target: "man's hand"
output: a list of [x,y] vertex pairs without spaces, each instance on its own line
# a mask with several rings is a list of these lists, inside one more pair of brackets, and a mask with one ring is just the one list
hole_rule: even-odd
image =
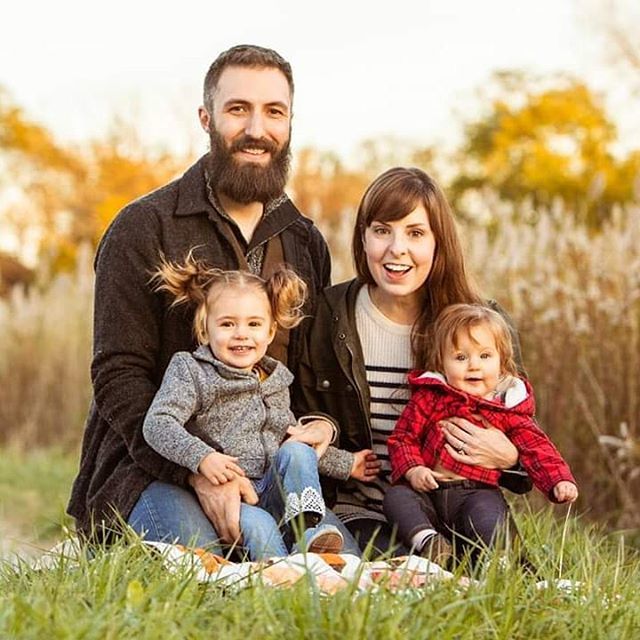
[[202,474],[192,474],[189,481],[195,492],[205,514],[212,523],[220,539],[229,544],[240,540],[241,534],[239,524],[241,502],[253,505],[257,504],[258,497],[249,479],[238,476],[233,480],[217,486],[208,481]]
[[453,417],[439,422],[443,430],[446,440],[445,447],[454,460],[462,463],[481,466],[490,469],[508,469],[514,466],[518,460],[518,451],[503,432],[493,427],[483,418],[479,418],[485,426],[480,427],[463,418]]
[[425,466],[420,465],[411,468],[405,473],[405,477],[409,482],[412,488],[417,491],[424,492],[430,491],[439,487],[437,480],[443,477],[440,473],[436,472]]
[[198,468],[199,473],[205,476],[209,482],[214,485],[220,485],[228,482],[239,476],[245,476],[244,472],[237,462],[238,458],[234,457],[218,452],[212,452],[205,456],[201,461]]
[[561,481],[553,487],[553,494],[558,503],[573,502],[578,498],[578,488],[574,483],[567,481]]
[[315,449],[318,459],[324,455],[333,438],[334,432],[334,428],[332,424],[326,420],[316,419],[305,423],[306,424],[292,426],[287,429],[288,440],[295,441],[307,444],[311,446]]
[[381,468],[381,463],[378,459],[376,454],[370,449],[364,449],[353,454],[354,456],[354,462],[350,473],[350,477],[365,482],[369,482],[375,479],[379,473]]

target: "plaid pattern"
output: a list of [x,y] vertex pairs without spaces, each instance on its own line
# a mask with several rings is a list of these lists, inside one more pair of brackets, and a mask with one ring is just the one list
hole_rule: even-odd
[[445,468],[463,477],[497,486],[501,471],[457,462],[448,453],[444,446],[445,436],[437,422],[455,416],[465,418],[482,427],[476,416],[480,414],[488,423],[504,432],[518,450],[522,467],[527,471],[536,487],[553,501],[552,488],[561,481],[569,481],[577,484],[567,464],[549,438],[538,426],[533,418],[535,404],[531,387],[525,379],[527,397],[514,407],[506,407],[498,401],[479,398],[453,388],[435,377],[419,377],[422,372],[412,372],[408,379],[413,388],[412,398],[400,417],[392,434],[387,441],[392,469],[392,482],[398,482],[411,467],[422,465],[433,468],[437,460]]

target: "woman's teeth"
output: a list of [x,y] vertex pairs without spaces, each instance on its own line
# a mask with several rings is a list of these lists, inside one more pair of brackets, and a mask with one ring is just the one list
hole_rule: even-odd
[[387,270],[396,273],[400,273],[408,271],[411,267],[407,265],[406,265],[385,264],[384,267]]

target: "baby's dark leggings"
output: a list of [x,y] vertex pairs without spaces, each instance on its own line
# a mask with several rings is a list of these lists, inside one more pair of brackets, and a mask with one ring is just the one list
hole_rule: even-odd
[[497,533],[505,523],[510,521],[509,508],[499,488],[472,480],[457,480],[448,482],[441,482],[439,488],[428,492],[417,492],[406,484],[398,484],[387,490],[384,501],[384,509],[389,522],[396,526],[399,540],[410,548],[413,536],[420,531],[427,529],[434,529],[453,541],[458,551],[469,549],[474,561],[482,549],[491,546]]

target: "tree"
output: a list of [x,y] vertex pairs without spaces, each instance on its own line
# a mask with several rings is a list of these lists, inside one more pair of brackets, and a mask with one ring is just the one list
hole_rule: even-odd
[[59,143],[45,127],[32,120],[0,88],[0,162],[4,175],[0,188],[12,193],[11,203],[2,213],[20,235],[39,236],[41,256],[45,256],[53,270],[69,268],[74,264],[78,247],[84,243],[96,244],[113,217],[126,203],[165,183],[188,165],[190,158],[176,158],[163,151],[155,152],[148,149],[137,136],[135,127],[115,117],[110,131],[104,139],[91,141],[80,149]]
[[550,207],[559,198],[581,221],[596,229],[608,217],[614,203],[628,202],[637,197],[636,185],[640,172],[640,156],[636,152],[619,162],[610,151],[616,139],[616,128],[609,120],[600,101],[585,84],[575,79],[564,77],[554,78],[550,86],[548,81],[532,79],[514,72],[502,72],[494,75],[495,96],[491,99],[488,112],[478,120],[466,125],[466,140],[456,159],[461,171],[452,184],[452,195],[459,210],[465,211],[470,194],[488,190],[497,193],[500,199],[520,205],[529,201],[535,210],[538,206]]
[[295,195],[296,203],[302,211],[308,212],[315,220],[334,228],[339,226],[345,212],[354,210],[360,199],[368,181],[368,173],[348,169],[334,152],[322,152],[308,147],[300,150],[296,158],[296,168],[291,180],[291,186]]
[[0,160],[3,171],[0,188],[13,194],[10,210],[3,212],[9,220],[14,219],[23,229],[37,227],[43,237],[56,236],[67,200],[71,196],[75,184],[84,182],[86,178],[86,168],[77,154],[59,144],[45,127],[30,119],[21,108],[12,102],[7,92],[0,87]]

